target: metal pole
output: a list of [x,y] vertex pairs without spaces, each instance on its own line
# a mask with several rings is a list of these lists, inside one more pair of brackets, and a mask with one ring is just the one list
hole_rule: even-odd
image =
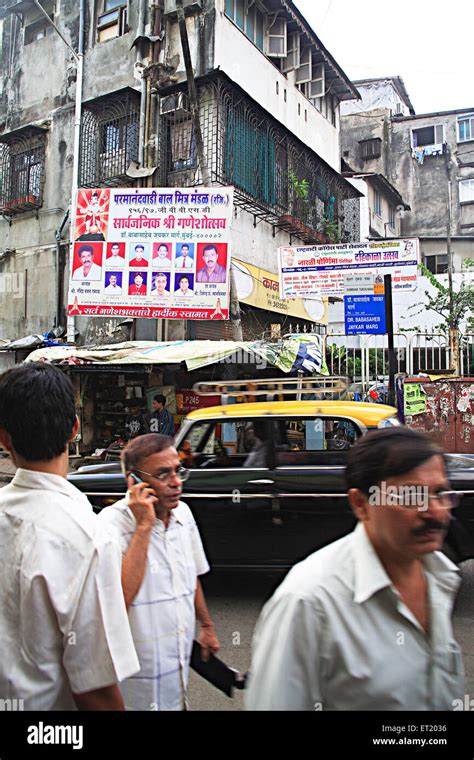
[[389,369],[389,384],[388,403],[392,406],[396,406],[395,378],[397,367],[396,355],[394,343],[393,309],[392,290],[392,275],[384,275],[386,328],[388,339]]

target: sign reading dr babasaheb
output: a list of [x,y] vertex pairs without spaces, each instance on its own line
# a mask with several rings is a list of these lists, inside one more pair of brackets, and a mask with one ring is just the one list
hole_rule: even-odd
[[344,296],[345,324],[345,335],[362,334],[386,334],[385,300],[384,296],[365,295],[359,296]]
[[374,275],[374,282],[388,274],[392,275],[392,289],[397,292],[416,289],[417,281],[417,268],[419,260],[419,248],[417,239],[405,239],[397,241],[379,241],[307,247],[291,247],[279,249],[279,261],[280,293],[282,298],[290,298],[336,296],[344,296],[347,275],[355,276],[369,274]]
[[230,227],[233,207],[233,187],[228,187],[199,188],[143,188],[83,189],[78,191],[76,221],[70,266],[68,315],[206,320],[213,319],[229,320]]

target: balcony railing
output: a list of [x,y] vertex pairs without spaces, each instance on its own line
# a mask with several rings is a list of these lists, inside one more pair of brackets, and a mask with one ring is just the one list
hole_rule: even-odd
[[[354,239],[358,225],[358,202],[351,205],[348,201],[359,198],[359,192],[316,154],[221,74],[199,83],[200,118],[207,164],[214,183],[235,185],[235,203],[253,214],[256,219],[262,219],[310,244],[336,239]],[[161,184],[174,186],[202,184],[202,178],[197,165],[196,149],[189,104],[186,108],[186,94],[179,98],[179,108],[173,109],[173,102],[178,102],[175,93],[161,98],[160,158]]]

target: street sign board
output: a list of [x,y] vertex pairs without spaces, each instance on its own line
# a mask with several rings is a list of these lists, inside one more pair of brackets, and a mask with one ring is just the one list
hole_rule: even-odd
[[374,294],[374,274],[344,274],[344,290],[345,294],[361,294],[363,293]]
[[362,334],[386,334],[385,301],[384,296],[364,295],[350,295],[344,297],[345,317],[345,335]]

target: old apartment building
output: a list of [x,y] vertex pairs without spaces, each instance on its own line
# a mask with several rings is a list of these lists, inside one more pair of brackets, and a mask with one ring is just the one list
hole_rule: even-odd
[[[11,338],[44,331],[64,321],[69,249],[68,243],[70,202],[74,187],[133,186],[191,186],[202,184],[175,3],[171,0],[150,3],[145,0],[41,0],[42,12],[35,0],[8,1],[1,20],[2,59],[0,131],[0,273],[21,277],[21,287],[15,299],[3,295],[0,337]],[[186,26],[199,100],[199,116],[203,134],[205,159],[213,184],[234,184],[236,204],[232,235],[232,256],[247,335],[261,333],[276,321],[283,325],[293,315],[283,303],[271,313],[253,305],[258,299],[249,291],[262,286],[246,268],[247,263],[272,276],[277,271],[276,252],[279,245],[325,242],[329,230],[342,240],[359,238],[358,191],[340,173],[340,103],[359,98],[358,92],[290,0],[197,0],[185,3]],[[135,320],[131,335],[138,339],[213,337],[205,324]],[[122,338],[131,334],[128,325],[117,328],[117,320],[76,318],[75,327],[79,343]],[[315,301],[303,303],[297,318],[321,331],[327,319],[327,304]],[[221,324],[219,336],[225,336],[227,325]]]

